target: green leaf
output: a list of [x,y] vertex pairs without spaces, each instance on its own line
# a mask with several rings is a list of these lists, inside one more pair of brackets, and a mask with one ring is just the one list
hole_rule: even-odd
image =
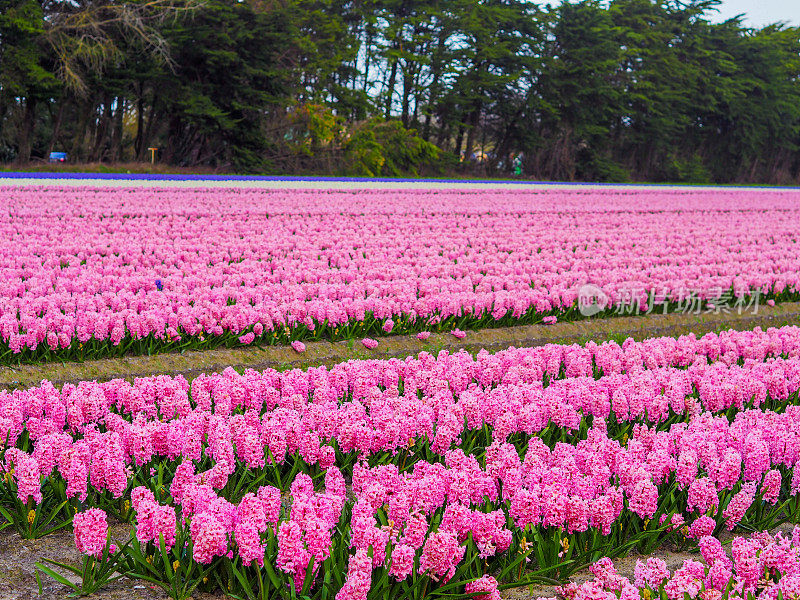
[[[40,570],[58,582],[72,589],[77,593],[81,593],[81,587],[67,579],[42,563],[39,562],[35,563],[36,568]],[[65,566],[58,563],[54,563],[61,567]],[[80,574],[80,570],[79,572],[76,574]]]

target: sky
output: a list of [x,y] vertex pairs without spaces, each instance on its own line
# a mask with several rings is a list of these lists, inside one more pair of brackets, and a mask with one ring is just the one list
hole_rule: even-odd
[[723,0],[718,7],[719,13],[713,13],[709,15],[712,21],[719,22],[742,13],[746,14],[744,25],[752,27],[759,27],[779,21],[784,21],[791,26],[800,26],[800,0]]

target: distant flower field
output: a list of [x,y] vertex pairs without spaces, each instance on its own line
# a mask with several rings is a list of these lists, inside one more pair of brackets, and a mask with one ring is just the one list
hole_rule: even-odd
[[70,359],[228,345],[352,338],[535,323],[585,318],[578,301],[587,286],[602,296],[595,316],[644,312],[751,309],[760,302],[796,299],[800,290],[800,207],[796,191],[561,189],[549,190],[317,190],[0,187],[0,232],[5,243],[0,250],[0,362]]
[[[497,353],[420,355],[402,360],[349,361],[328,368],[201,375],[193,380],[164,376],[54,387],[46,382],[34,389],[0,393],[1,470],[0,511],[7,526],[26,538],[38,538],[71,524],[83,566],[39,563],[40,572],[85,593],[122,574],[158,585],[174,598],[185,598],[195,589],[225,591],[239,598],[299,598],[351,600],[374,598],[499,598],[499,589],[534,583],[558,583],[592,562],[595,581],[562,589],[567,598],[650,599],[793,598],[800,573],[800,529],[791,537],[745,534],[800,520],[800,408],[800,328],[787,328],[596,344],[513,349]],[[639,563],[633,583],[617,575],[610,560],[635,550],[646,555],[665,546],[700,550],[704,562],[689,560],[673,574],[657,557]],[[128,534],[111,540],[109,523],[127,524]],[[735,535],[729,556],[720,541],[728,530]]]

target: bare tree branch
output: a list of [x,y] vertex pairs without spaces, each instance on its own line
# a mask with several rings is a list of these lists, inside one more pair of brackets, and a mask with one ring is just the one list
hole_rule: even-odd
[[53,49],[58,62],[57,74],[67,88],[78,95],[84,96],[87,92],[86,78],[89,73],[102,73],[107,66],[123,56],[121,42],[141,44],[148,55],[173,67],[168,44],[161,31],[161,25],[187,15],[204,5],[205,0],[148,0],[144,2],[127,2],[103,1],[95,2],[91,1],[82,3],[64,2],[48,2],[43,7],[46,12],[46,26],[45,37]]

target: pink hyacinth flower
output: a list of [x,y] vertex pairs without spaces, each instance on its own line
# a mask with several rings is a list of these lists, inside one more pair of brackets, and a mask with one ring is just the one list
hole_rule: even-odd
[[96,557],[101,557],[106,546],[107,542],[108,529],[106,513],[101,509],[93,508],[76,514],[73,518],[74,539],[76,547],[81,553]]

